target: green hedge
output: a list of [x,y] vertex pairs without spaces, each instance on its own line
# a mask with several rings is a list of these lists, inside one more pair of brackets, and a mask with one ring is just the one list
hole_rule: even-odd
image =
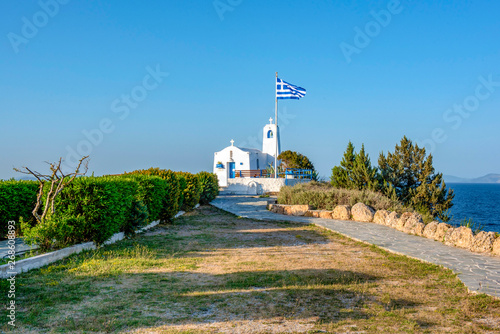
[[147,207],[148,213],[148,221],[150,222],[155,221],[160,219],[164,205],[164,199],[168,194],[168,185],[166,181],[157,176],[152,176],[137,174],[133,174],[131,175],[124,175],[125,178],[131,179],[138,183],[138,190],[136,195],[136,199],[141,202]]
[[128,215],[128,218],[125,223],[120,229],[120,231],[124,232],[126,236],[130,237],[134,235],[139,228],[144,226],[148,224],[149,220],[149,213],[148,208],[142,201],[135,198],[133,202],[131,210]]
[[38,185],[38,181],[21,181],[7,180],[9,181],[0,180],[0,239],[7,237],[7,231],[8,221],[13,220],[19,225],[20,218],[27,221],[35,221],[32,212],[36,204]]
[[182,175],[178,175],[180,174],[176,173],[176,178],[178,179],[179,185],[178,209],[182,209],[184,204],[184,196],[185,198],[184,192],[186,191],[187,187],[187,179]]
[[100,245],[118,231],[125,231],[135,224],[132,220],[135,210],[139,210],[136,197],[138,192],[138,183],[130,179],[114,177],[81,177],[76,179],[61,192],[56,200],[56,209],[54,214],[48,216],[43,224],[37,224],[32,227],[28,224],[23,224],[22,229],[27,241],[36,243],[43,248],[61,247],[77,243],[93,241]]
[[219,192],[219,188],[217,176],[213,173],[205,172],[203,171],[196,174],[199,180],[201,188],[200,204],[208,204],[218,196]]
[[[99,245],[121,230],[130,236],[140,227],[152,221],[159,220],[163,222],[171,221],[179,209],[186,211],[192,210],[197,203],[207,204],[218,195],[218,181],[214,173],[202,172],[195,175],[187,172],[176,172],[155,168],[140,170],[118,176],[94,177],[83,177],[77,178],[63,189],[57,198],[55,204],[55,213],[49,213],[42,224],[36,222],[31,213],[35,205],[38,187],[38,182],[30,181],[0,181],[0,215],[3,219],[0,229],[5,236],[7,229],[7,221],[12,220],[20,221],[21,231],[25,236],[27,242],[35,243],[45,249],[62,247],[77,243],[92,241]],[[48,191],[48,183],[44,190],[44,198]]]
[[201,192],[202,190],[200,182],[197,176],[191,173],[187,172],[176,172],[177,177],[179,177],[181,181],[181,186],[183,197],[182,203],[181,210],[188,211],[192,210],[195,206],[195,205],[199,203],[200,199]]
[[[157,168],[152,168],[145,170],[138,170],[128,173],[123,174],[126,175],[138,175],[155,176],[159,177],[165,181],[165,194],[162,198],[163,204],[158,218],[163,222],[167,222],[172,220],[172,219],[179,210],[182,204],[181,194],[180,181],[176,175],[176,173],[170,170],[166,170]],[[151,215],[151,209],[150,212]]]

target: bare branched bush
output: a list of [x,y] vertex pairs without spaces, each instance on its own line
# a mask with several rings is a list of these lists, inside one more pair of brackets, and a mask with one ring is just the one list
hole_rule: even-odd
[[[34,171],[27,167],[15,168],[13,169],[17,172],[34,176],[39,181],[39,189],[36,202],[36,205],[32,212],[38,223],[42,224],[50,209],[52,214],[55,212],[54,203],[56,198],[60,192],[78,176],[84,176],[88,170],[89,156],[85,156],[80,159],[75,171],[71,173],[66,174],[61,170],[62,158],[60,158],[58,162],[51,163],[47,162],[49,164],[51,173],[49,174],[44,174]],[[43,199],[44,188],[47,184],[49,188],[45,202],[43,203]],[[43,209],[41,215],[39,212],[43,204]]]

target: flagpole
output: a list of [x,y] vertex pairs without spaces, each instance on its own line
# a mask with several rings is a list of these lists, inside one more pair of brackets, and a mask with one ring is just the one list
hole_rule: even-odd
[[275,173],[275,178],[277,178],[277,170],[278,166],[277,165],[278,145],[278,139],[279,141],[278,132],[278,101],[276,91],[277,88],[276,83],[277,85],[278,72],[276,72],[275,91],[275,120],[276,130],[275,139],[276,143],[275,152],[275,165],[274,163],[275,169],[274,167]]

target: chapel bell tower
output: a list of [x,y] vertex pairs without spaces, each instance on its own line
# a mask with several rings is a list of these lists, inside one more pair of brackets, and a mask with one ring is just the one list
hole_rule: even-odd
[[277,125],[273,123],[273,119],[271,118],[269,119],[270,123],[266,124],[263,130],[263,143],[262,152],[270,155],[275,157],[276,153],[276,146],[278,150],[277,154],[279,155],[281,153],[280,142],[279,129]]

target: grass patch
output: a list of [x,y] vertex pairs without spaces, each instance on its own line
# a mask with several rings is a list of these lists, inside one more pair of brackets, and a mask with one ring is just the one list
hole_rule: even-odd
[[[121,241],[94,251],[86,251],[40,269],[18,276],[16,282],[17,332],[32,333],[86,332],[179,333],[244,332],[267,333],[295,332],[310,333],[319,331],[379,333],[383,332],[474,333],[500,330],[500,303],[487,295],[471,295],[451,270],[387,252],[377,247],[359,243],[319,227],[290,222],[266,222],[240,218],[209,206],[202,207],[178,219],[171,225],[161,225],[133,239]],[[6,297],[7,282],[3,279],[0,284],[1,295]],[[0,332],[9,328],[3,323]]]

